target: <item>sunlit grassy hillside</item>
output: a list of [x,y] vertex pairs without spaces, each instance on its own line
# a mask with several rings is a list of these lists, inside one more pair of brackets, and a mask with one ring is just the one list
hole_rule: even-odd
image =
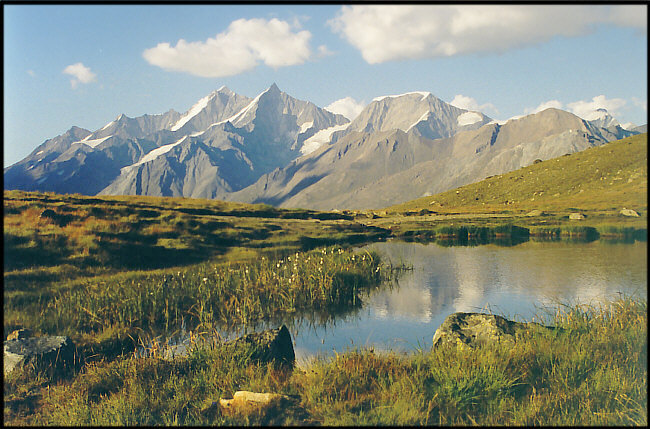
[[297,209],[279,209],[266,205],[257,205],[197,199],[128,196],[94,197],[18,191],[4,191],[4,271],[31,267],[56,266],[67,264],[82,268],[102,267],[127,268],[155,268],[182,265],[220,257],[225,260],[241,259],[242,254],[254,255],[256,249],[301,249],[337,242],[341,243],[371,237],[382,232],[354,223],[350,215]]
[[432,196],[421,198],[386,208],[388,214],[427,210],[439,213],[459,212],[466,213],[482,213],[508,211],[512,213],[531,210],[554,211],[569,209],[615,213],[624,208],[634,209],[645,218],[647,211],[647,133],[645,133],[572,154],[534,164],[506,174],[489,177],[482,181]]

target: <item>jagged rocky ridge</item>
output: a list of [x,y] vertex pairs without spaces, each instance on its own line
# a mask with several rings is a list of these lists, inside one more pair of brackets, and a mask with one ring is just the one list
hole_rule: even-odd
[[333,143],[291,162],[288,166],[263,176],[254,184],[229,196],[232,200],[257,203],[261,202],[286,207],[308,207],[318,209],[351,209],[380,208],[444,191],[481,180],[491,175],[502,174],[531,164],[537,159],[544,160],[579,151],[633,134],[619,127],[601,128],[570,113],[556,109],[548,109],[539,113],[508,121],[501,125],[492,121],[475,129],[459,130],[448,138],[426,139],[415,127],[405,127],[367,133],[354,131],[341,136]]
[[527,165],[537,159],[546,159],[578,151],[639,132],[625,130],[604,111],[591,122],[564,111],[551,109],[499,125],[483,114],[453,107],[429,93],[419,92],[375,98],[352,122],[306,101],[294,99],[273,85],[253,99],[236,94],[224,86],[203,98],[183,114],[171,110],[163,114],[130,118],[122,114],[94,133],[74,126],[64,134],[44,142],[23,160],[4,170],[5,188],[82,194],[179,196],[269,203],[277,206],[327,209],[342,208],[377,208],[449,189]]
[[254,99],[239,95],[224,87],[203,98],[182,115],[173,110],[161,115],[145,115],[136,119],[121,115],[101,129],[94,132],[75,127],[64,134],[43,143],[23,160],[4,170],[5,189],[35,190],[85,194],[181,196],[203,198],[220,198],[255,182],[261,175],[283,166],[300,155],[303,143],[319,131],[348,123],[346,118],[320,108],[310,102],[295,99],[284,93],[274,84]]

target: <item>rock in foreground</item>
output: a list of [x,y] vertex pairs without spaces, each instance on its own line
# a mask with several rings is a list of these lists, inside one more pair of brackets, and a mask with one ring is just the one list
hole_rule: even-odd
[[290,400],[289,396],[272,393],[261,393],[246,391],[238,391],[233,395],[233,399],[220,399],[219,404],[224,409],[230,409],[234,407],[260,407],[267,406],[275,401],[278,402],[285,400]]
[[6,374],[12,371],[17,367],[22,367],[30,363],[34,364],[41,368],[64,365],[74,362],[75,348],[71,340],[64,336],[22,337],[17,335],[18,338],[5,341],[4,348],[4,373]]
[[433,338],[433,346],[434,348],[446,343],[457,344],[461,343],[472,348],[479,344],[483,344],[495,342],[508,342],[514,344],[517,333],[524,332],[532,327],[547,329],[555,329],[535,323],[523,323],[511,321],[497,315],[477,313],[459,313],[450,314],[436,331]]
[[250,359],[263,363],[267,363],[272,362],[277,365],[284,366],[293,366],[295,363],[295,353],[293,347],[293,343],[289,331],[284,324],[282,327],[257,333],[252,333],[225,343],[225,346],[233,347],[246,346],[253,346],[253,352]]
[[219,414],[229,416],[235,419],[233,423],[244,423],[248,425],[275,426],[286,426],[287,424],[303,426],[310,426],[314,424],[309,414],[300,404],[300,397],[295,395],[286,395],[274,393],[262,393],[246,391],[238,391],[233,394],[233,399],[221,399],[217,402],[213,402],[211,406],[202,412],[206,415],[215,417]]
[[633,217],[639,217],[639,215],[636,211],[629,209],[623,209],[618,213],[621,214],[622,216]]

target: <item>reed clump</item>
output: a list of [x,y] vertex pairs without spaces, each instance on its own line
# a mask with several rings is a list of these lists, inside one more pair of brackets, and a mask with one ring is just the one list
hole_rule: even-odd
[[309,310],[331,313],[342,309],[360,307],[362,296],[388,278],[392,267],[382,265],[376,253],[359,253],[334,247],[307,252],[296,252],[277,258],[262,256],[255,261],[221,264],[205,263],[171,272],[148,272],[113,277],[99,282],[87,281],[54,297],[43,310],[43,316],[34,328],[49,332],[80,332],[101,331],[104,327],[115,325],[163,330],[179,329],[183,320],[192,326],[202,326],[208,329],[218,326],[240,326],[300,311]]

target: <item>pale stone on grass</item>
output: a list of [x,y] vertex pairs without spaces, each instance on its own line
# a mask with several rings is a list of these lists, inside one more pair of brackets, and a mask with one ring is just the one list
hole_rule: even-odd
[[624,216],[633,217],[639,217],[639,215],[636,211],[629,209],[621,209],[619,213]]
[[219,402],[222,408],[241,407],[261,407],[269,405],[272,401],[280,401],[283,399],[289,400],[289,396],[273,393],[262,393],[246,391],[238,391],[233,395],[233,399],[220,399]]

